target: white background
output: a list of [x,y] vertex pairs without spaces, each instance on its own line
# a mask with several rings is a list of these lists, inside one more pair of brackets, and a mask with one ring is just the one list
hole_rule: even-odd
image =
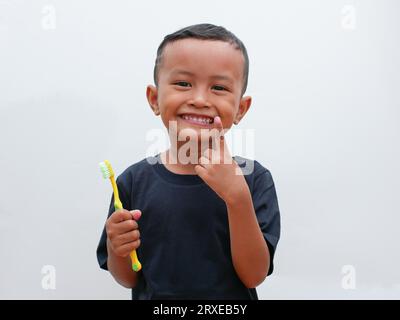
[[[38,1],[0,0],[0,182],[0,299],[130,299],[130,290],[120,287],[109,274],[98,267],[95,252],[107,213],[111,192],[109,182],[102,180],[97,163],[109,158],[118,174],[128,166],[144,158],[147,148],[146,131],[163,128],[160,119],[152,114],[145,97],[146,84],[151,84],[156,50],[165,35],[188,25],[205,22],[221,25],[235,33],[246,44],[250,59],[249,85],[247,94],[253,97],[252,109],[237,128],[256,130],[255,158],[271,171],[276,184],[282,219],[282,234],[275,258],[275,272],[258,289],[260,299],[400,299],[399,201],[400,125],[400,6],[398,1],[323,1],[313,0],[291,1],[106,1],[92,0]],[[42,286],[44,265],[55,266],[57,288],[46,290]],[[354,286],[345,286],[347,264],[355,271]]]

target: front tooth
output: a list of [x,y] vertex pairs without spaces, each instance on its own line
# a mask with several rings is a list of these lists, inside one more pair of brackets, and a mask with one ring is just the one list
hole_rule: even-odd
[[212,120],[213,119],[208,118],[198,117],[193,116],[183,115],[183,117],[185,120],[189,120],[205,124],[210,124]]

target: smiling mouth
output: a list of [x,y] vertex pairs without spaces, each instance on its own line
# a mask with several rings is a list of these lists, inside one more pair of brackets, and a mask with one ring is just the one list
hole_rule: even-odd
[[187,122],[188,122],[192,124],[203,126],[208,126],[214,122],[214,121],[213,117],[199,115],[189,114],[184,114],[180,115],[180,119],[181,118]]

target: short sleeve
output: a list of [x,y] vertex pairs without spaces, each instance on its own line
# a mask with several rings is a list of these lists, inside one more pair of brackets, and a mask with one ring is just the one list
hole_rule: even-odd
[[[107,261],[108,257],[107,246],[107,236],[105,227],[104,225],[99,242],[96,253],[97,254],[97,258],[100,268],[105,269],[103,270],[108,270]],[[129,209],[130,207],[129,199],[126,192],[118,178],[116,183],[117,183],[119,195],[122,204],[125,209]],[[112,194],[108,212],[107,219],[115,211],[114,204],[114,197]]]
[[280,236],[280,231],[281,227],[280,220],[280,214],[275,186],[271,174],[267,169],[263,168],[260,173],[257,174],[254,179],[254,187],[252,196],[253,200],[253,203],[258,222],[269,250],[270,256],[270,265],[267,276],[268,275],[272,274],[274,268],[273,259]]

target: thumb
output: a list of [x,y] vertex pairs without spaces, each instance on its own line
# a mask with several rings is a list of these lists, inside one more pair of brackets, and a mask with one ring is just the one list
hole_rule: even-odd
[[135,221],[136,219],[136,221],[139,220],[142,214],[140,210],[131,210],[130,212],[132,215]]
[[196,173],[202,180],[206,182],[208,177],[207,176],[207,170],[203,167],[200,165],[196,165],[194,168],[194,169]]

